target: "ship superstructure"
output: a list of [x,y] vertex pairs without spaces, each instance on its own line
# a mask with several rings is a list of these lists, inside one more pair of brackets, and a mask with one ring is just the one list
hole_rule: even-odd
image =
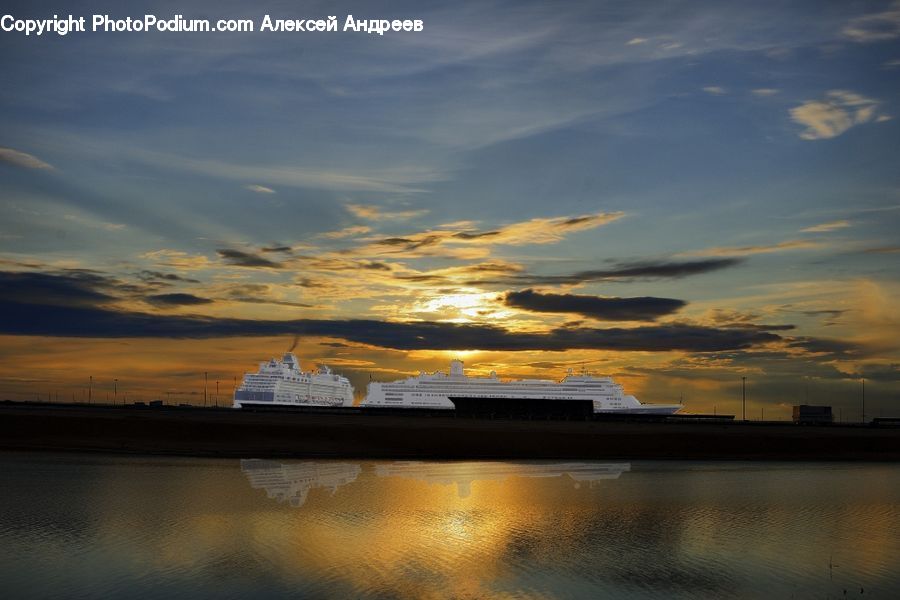
[[274,358],[267,362],[261,362],[258,372],[245,374],[241,384],[235,391],[233,400],[235,408],[287,407],[295,406],[353,406],[353,388],[348,379],[331,371],[326,365],[314,371],[302,371],[299,362],[293,353],[287,351],[280,361]]
[[463,362],[459,360],[452,360],[449,372],[421,373],[417,376],[393,382],[373,382],[369,384],[367,396],[360,406],[437,409],[455,409],[452,398],[506,400],[561,400],[592,401],[593,413],[673,414],[683,407],[679,404],[642,404],[632,395],[625,394],[623,388],[610,377],[598,377],[587,373],[575,374],[571,371],[560,381],[537,379],[501,380],[494,371],[488,377],[470,377],[465,374]]

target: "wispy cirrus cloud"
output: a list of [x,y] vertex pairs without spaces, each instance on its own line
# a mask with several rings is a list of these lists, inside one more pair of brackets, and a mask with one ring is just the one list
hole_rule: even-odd
[[856,42],[867,43],[891,40],[900,37],[900,2],[894,1],[888,9],[880,12],[867,14],[853,19],[845,25],[841,32],[843,36]]
[[354,204],[350,204],[345,207],[349,212],[358,218],[367,220],[378,221],[398,221],[409,220],[418,217],[423,216],[429,212],[428,209],[420,209],[392,210],[373,205]]
[[2,162],[23,168],[34,169],[39,169],[54,170],[53,166],[46,162],[31,154],[6,147],[0,147],[0,162]]
[[257,184],[251,184],[244,186],[247,190],[258,193],[263,194],[275,194],[276,192],[275,190],[269,187]]
[[681,253],[680,256],[744,256],[773,253],[786,251],[821,248],[825,245],[823,242],[808,240],[788,240],[782,242],[770,244],[724,247],[715,247]]
[[605,269],[598,269],[579,271],[567,274],[514,274],[478,282],[485,285],[491,284],[508,285],[575,285],[584,283],[610,281],[634,281],[668,279],[677,279],[715,272],[740,265],[744,260],[739,257],[730,256],[706,258],[698,260],[680,261],[654,260],[618,264]]
[[850,221],[846,220],[836,220],[838,221],[827,222],[801,229],[801,232],[806,233],[820,233],[829,232],[849,227],[852,225]]
[[182,251],[171,249],[162,249],[158,250],[142,253],[139,258],[149,261],[155,265],[170,267],[179,270],[199,270],[208,268],[214,265],[212,261],[205,255],[192,254]]
[[809,100],[789,111],[793,121],[807,127],[797,135],[806,140],[816,140],[832,138],[840,135],[852,127],[869,122],[885,120],[886,115],[876,114],[881,102],[847,90],[830,90],[822,100]]
[[612,223],[625,217],[625,212],[600,212],[575,216],[538,218],[508,224],[491,229],[482,230],[468,227],[455,228],[446,226],[441,229],[428,230],[407,235],[390,237],[373,240],[368,247],[369,251],[380,253],[403,254],[418,253],[435,254],[438,248],[445,250],[449,248],[463,246],[486,247],[501,245],[519,246],[552,244],[560,242],[572,233],[589,230]]
[[340,230],[323,233],[319,236],[328,239],[341,239],[349,237],[353,237],[366,234],[372,231],[370,226],[351,226]]

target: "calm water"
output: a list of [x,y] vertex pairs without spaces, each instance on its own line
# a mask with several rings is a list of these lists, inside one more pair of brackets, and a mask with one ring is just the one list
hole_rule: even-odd
[[154,598],[291,596],[309,598],[578,598],[613,597],[664,598],[845,598],[900,598],[900,465],[637,462],[438,463],[322,461],[250,461],[0,454],[0,596],[5,598],[138,597]]

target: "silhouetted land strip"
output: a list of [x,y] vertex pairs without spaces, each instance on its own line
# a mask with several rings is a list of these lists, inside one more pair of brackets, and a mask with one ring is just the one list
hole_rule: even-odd
[[783,422],[664,422],[465,419],[446,415],[364,414],[358,411],[325,410],[292,412],[247,412],[220,408],[158,407],[152,408],[14,403],[0,402],[0,447],[8,449],[59,450],[256,458],[293,457],[402,458],[462,459],[493,458],[803,460],[849,460],[900,461],[900,427],[844,424],[806,426]]

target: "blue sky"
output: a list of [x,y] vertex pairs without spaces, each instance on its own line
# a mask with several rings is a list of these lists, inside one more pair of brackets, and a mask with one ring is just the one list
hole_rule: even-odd
[[[756,340],[727,358],[695,350],[623,351],[602,347],[553,351],[548,362],[537,349],[466,353],[470,367],[555,377],[563,364],[594,359],[651,400],[668,401],[674,387],[695,389],[700,409],[728,395],[741,372],[772,384],[759,403],[790,404],[788,381],[817,376],[840,404],[861,375],[871,373],[885,408],[897,400],[898,277],[900,6],[897,2],[696,2],[258,3],[141,3],[12,3],[2,10],[19,18],[46,18],[54,13],[253,18],[412,18],[426,24],[420,33],[76,33],[63,37],[0,33],[0,257],[7,275],[7,301],[30,306],[36,322],[86,288],[108,297],[90,309],[168,318],[201,315],[211,319],[430,322],[545,333],[560,327],[594,329],[689,326],[732,331],[773,326],[778,340]],[[450,348],[411,352],[401,344],[312,336],[307,361],[328,361],[361,378],[372,371],[385,377],[445,362]],[[685,306],[668,315],[622,322],[511,306],[507,294],[531,289],[563,307],[587,298],[678,298]],[[5,325],[7,352],[20,357],[23,335],[42,346],[74,343],[98,349],[110,335],[99,323],[96,335]],[[227,338],[239,351],[222,375],[281,342]],[[648,270],[622,276],[622,268],[686,264],[697,267],[688,275]],[[6,388],[18,390],[14,372],[32,368],[25,357],[10,364]],[[841,352],[813,352],[811,340],[843,343]],[[170,353],[168,344],[151,335],[142,352]],[[36,387],[64,384],[63,372],[33,382]],[[125,328],[128,339],[148,337],[146,332]]]

